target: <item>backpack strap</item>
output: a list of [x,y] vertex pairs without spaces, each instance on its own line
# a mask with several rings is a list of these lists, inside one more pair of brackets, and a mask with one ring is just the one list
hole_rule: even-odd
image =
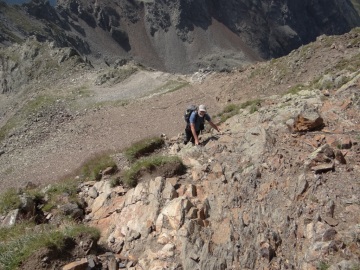
[[187,122],[186,129],[191,129],[190,126],[190,119],[192,114],[195,113],[195,123],[196,123],[198,116],[197,110],[193,110],[189,116],[189,121]]

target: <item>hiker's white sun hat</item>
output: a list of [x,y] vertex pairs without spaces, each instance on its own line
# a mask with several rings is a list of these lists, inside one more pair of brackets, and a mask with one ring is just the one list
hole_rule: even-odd
[[201,112],[201,111],[206,112],[206,106],[204,105],[200,105],[198,110]]

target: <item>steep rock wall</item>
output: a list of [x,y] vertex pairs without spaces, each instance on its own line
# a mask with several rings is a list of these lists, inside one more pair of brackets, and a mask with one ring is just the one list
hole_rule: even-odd
[[[106,31],[109,31],[114,39],[120,36],[120,45],[134,57],[149,63],[149,57],[138,52],[132,54],[132,47],[144,40],[152,47],[153,51],[163,64],[162,67],[173,71],[190,70],[208,66],[219,69],[234,66],[218,63],[219,59],[214,58],[210,55],[218,54],[227,60],[234,58],[234,54],[243,53],[245,57],[238,57],[237,64],[256,60],[282,56],[294,49],[313,40],[320,34],[341,34],[360,24],[360,18],[350,1],[343,1],[335,0],[314,2],[309,0],[305,1],[258,1],[236,0],[227,1],[209,0],[196,1],[192,0],[174,0],[172,1],[121,1],[117,3],[110,1],[103,3],[97,2],[93,5],[79,1],[59,1],[59,6],[68,12],[76,15],[93,27],[99,26]],[[178,51],[183,51],[180,58],[184,60],[179,64],[166,60]],[[134,30],[139,21],[147,34],[135,37],[138,33]],[[228,41],[231,48],[220,43],[216,37],[222,34],[220,39]],[[199,52],[205,57],[200,59],[193,58]],[[230,34],[224,34],[224,29],[216,25],[223,25]],[[197,43],[202,44],[203,48],[198,48]]]

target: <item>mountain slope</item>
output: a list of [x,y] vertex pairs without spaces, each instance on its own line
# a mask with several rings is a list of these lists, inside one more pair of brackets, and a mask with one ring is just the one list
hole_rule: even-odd
[[5,12],[8,8],[3,8],[0,17],[6,19],[7,23],[2,23],[3,32],[0,42],[4,44],[13,43],[30,35],[36,35],[39,40],[54,40],[58,46],[70,46],[77,50],[83,57],[87,57],[94,65],[107,63],[111,64],[120,59],[132,59],[147,66],[173,72],[191,72],[203,67],[218,70],[230,70],[234,67],[263,59],[282,56],[294,49],[313,40],[321,34],[341,34],[360,24],[360,17],[349,0],[318,1],[315,5],[312,1],[279,1],[275,2],[263,1],[250,2],[245,0],[217,1],[186,1],[182,0],[162,1],[104,1],[92,3],[86,1],[59,0],[55,9],[46,2],[34,1],[21,7],[27,12],[20,15],[25,17],[29,15],[43,25],[40,29],[31,29],[31,23],[27,23],[27,29],[13,19],[14,9],[11,14]]

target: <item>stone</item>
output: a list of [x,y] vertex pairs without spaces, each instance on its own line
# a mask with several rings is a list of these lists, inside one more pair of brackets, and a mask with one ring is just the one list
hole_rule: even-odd
[[311,166],[311,170],[315,172],[317,174],[324,173],[330,171],[334,171],[335,165],[334,167],[334,163],[330,163],[332,164],[322,164],[312,167]]
[[95,199],[96,197],[97,199],[98,193],[95,187],[91,187],[88,192],[88,194],[91,198]]
[[174,187],[170,182],[165,182],[165,186],[162,193],[162,198],[169,200],[171,200],[178,197],[179,196]]
[[346,164],[346,160],[344,156],[344,155],[341,150],[336,150],[335,153],[335,160],[336,160],[338,164]]
[[74,219],[83,219],[84,215],[84,213],[83,209],[80,209],[78,205],[74,203],[68,203],[64,205],[61,205],[59,209],[61,210],[64,215],[66,215],[70,216]]
[[116,171],[116,167],[112,166],[114,167],[108,167],[102,171],[102,175],[111,175],[115,173]]
[[340,141],[339,147],[342,149],[350,149],[352,146],[352,142],[350,138],[351,137],[345,136],[347,137],[342,137]]
[[19,215],[19,209],[17,209],[9,211],[4,220],[2,221],[1,226],[6,228],[13,227],[18,219]]
[[299,115],[295,118],[293,126],[293,130],[296,132],[303,132],[316,130],[320,129],[324,126],[324,122],[322,117],[315,111],[309,111],[307,112]]
[[179,197],[169,202],[162,210],[156,221],[156,231],[161,231],[161,230],[165,224],[164,222],[168,222],[171,228],[175,230],[179,229],[183,224],[184,222],[183,215],[185,215],[193,206],[191,202],[187,199],[183,197]]
[[196,197],[197,195],[197,190],[195,185],[190,184],[186,186],[186,190],[184,194],[186,196],[190,198]]
[[260,249],[260,256],[270,262],[276,255],[275,251],[271,245],[267,243],[263,243]]
[[323,217],[323,220],[329,225],[333,227],[338,225],[339,222],[333,218],[331,217],[325,216],[327,217]]
[[79,261],[73,262],[66,265],[61,269],[63,270],[86,270],[88,266],[88,262],[86,258],[84,258]]
[[330,228],[328,229],[327,229],[323,235],[322,240],[323,241],[330,241],[335,239],[335,234],[336,236],[337,232],[334,228]]

